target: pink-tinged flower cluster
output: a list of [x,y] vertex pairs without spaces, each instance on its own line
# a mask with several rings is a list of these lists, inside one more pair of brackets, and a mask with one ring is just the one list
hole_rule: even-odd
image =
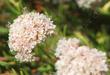
[[56,54],[55,53],[56,57],[58,57],[59,58],[56,63],[55,65],[56,67],[56,71],[57,69],[56,75],[105,75],[105,74],[108,70],[108,68],[106,62],[107,58],[105,53],[97,50],[98,49],[92,48],[92,49],[86,46],[80,46],[80,41],[78,39],[74,38],[68,38],[70,39],[62,38],[64,39],[60,39],[57,45]]
[[34,58],[32,54],[32,50],[37,44],[42,42],[47,36],[48,35],[52,35],[50,34],[54,33],[55,25],[54,26],[53,21],[49,20],[51,19],[49,18],[43,14],[41,14],[34,12],[29,12],[31,13],[26,13],[19,16],[14,21],[10,26],[9,35],[9,47],[11,51],[16,51],[16,55],[15,56],[18,60],[22,62],[26,62],[34,60]]

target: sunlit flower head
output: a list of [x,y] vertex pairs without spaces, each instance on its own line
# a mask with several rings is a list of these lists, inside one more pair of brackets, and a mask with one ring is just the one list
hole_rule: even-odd
[[18,15],[18,19],[17,17],[10,26],[9,33],[9,47],[11,51],[16,51],[16,53],[15,57],[20,61],[29,61],[33,60],[33,55],[31,54],[32,50],[36,45],[36,44],[41,43],[44,39],[45,41],[45,39],[47,35],[52,35],[50,34],[54,33],[55,25],[54,26],[53,21],[49,20],[51,19],[49,18],[43,14],[41,14],[34,12],[29,12],[31,13],[26,13],[19,16]]
[[[108,68],[106,63],[107,57],[106,59],[106,54],[94,48],[92,49],[86,46],[80,46],[79,43],[78,39],[71,38],[69,39],[60,39],[57,46],[56,53],[56,57],[58,57],[59,58],[56,63],[55,65],[56,67],[56,71],[57,69],[56,75],[105,75],[105,74],[108,70]],[[73,44],[74,42],[74,46]],[[70,40],[72,41],[69,41]]]
[[67,38],[63,38],[59,40],[57,46],[55,55],[58,57],[61,55],[65,55],[66,50],[67,51],[71,51],[73,49],[77,48],[79,45],[80,44],[80,40],[76,38],[72,38],[66,39]]
[[93,8],[91,7],[98,6],[101,2],[102,0],[76,0],[77,3],[79,7],[84,8]]

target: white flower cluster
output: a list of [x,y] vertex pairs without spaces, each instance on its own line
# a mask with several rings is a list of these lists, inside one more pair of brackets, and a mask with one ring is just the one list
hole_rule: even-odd
[[105,74],[106,71],[108,71],[108,68],[106,62],[106,54],[102,52],[97,50],[98,49],[92,49],[86,46],[80,46],[80,42],[79,40],[75,38],[69,38],[71,39],[62,38],[64,39],[60,39],[57,46],[56,52],[55,56],[56,54],[56,58],[57,57],[60,59],[56,62],[55,67],[56,65],[56,71],[57,69],[56,75],[102,75],[103,72]]
[[103,0],[76,0],[77,3],[79,7],[84,8],[91,8],[94,3],[95,5],[96,1],[97,3],[98,1],[97,6],[98,4],[99,3]]
[[49,20],[51,19],[46,16],[45,15],[34,12],[29,12],[31,13],[26,13],[22,15],[21,15],[16,19],[14,21],[10,26],[9,35],[9,47],[11,51],[16,51],[15,59],[16,57],[19,61],[24,62],[26,62],[34,60],[34,58],[32,54],[32,50],[36,45],[37,44],[44,40],[45,40],[45,39],[47,35],[52,35],[50,34],[54,33],[55,25],[54,26],[53,21]]

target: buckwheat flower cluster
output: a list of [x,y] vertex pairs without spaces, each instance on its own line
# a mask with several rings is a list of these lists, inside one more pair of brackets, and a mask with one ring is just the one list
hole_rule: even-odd
[[56,71],[57,69],[56,75],[105,75],[106,71],[108,71],[108,68],[106,63],[107,57],[106,59],[106,54],[102,52],[97,50],[98,49],[92,48],[92,49],[86,46],[80,46],[80,41],[78,39],[74,38],[68,38],[70,39],[62,38],[64,39],[60,39],[57,46],[56,50],[56,54],[55,54],[57,58],[59,58],[56,63],[55,65],[56,67]]
[[84,8],[90,8],[95,5],[95,6],[98,5],[99,5],[99,3],[103,0],[76,0],[77,3],[79,7]]
[[49,20],[51,19],[49,18],[43,14],[41,14],[34,12],[29,12],[31,13],[26,13],[19,16],[18,15],[18,19],[17,17],[10,26],[9,35],[9,47],[11,51],[15,51],[16,52],[15,59],[16,57],[19,61],[24,62],[33,61],[34,59],[33,55],[32,54],[32,49],[39,43],[40,43],[45,40],[45,39],[47,35],[52,35],[50,34],[54,33],[55,25],[54,26],[53,21]]

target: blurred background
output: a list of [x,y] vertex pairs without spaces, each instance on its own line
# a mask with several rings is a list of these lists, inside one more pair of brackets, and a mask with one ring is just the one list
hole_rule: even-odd
[[[98,49],[107,53],[107,55],[108,59],[107,62],[110,66],[110,0],[0,0],[0,75],[53,75],[55,72],[56,71],[54,65],[56,59],[54,55],[57,42],[61,37],[75,37],[79,38],[82,42],[82,44],[89,46],[93,48],[94,47]],[[14,54],[10,52],[8,45],[8,40],[9,24],[11,24],[15,18],[21,14],[26,12],[33,11],[33,10],[37,12],[43,13],[52,18],[52,21],[53,19],[55,25],[57,26],[55,35],[52,36],[47,38],[44,42],[36,46],[36,47],[33,51],[34,54],[35,52],[36,58],[37,60],[33,62],[27,63],[20,63],[14,58]],[[110,75],[110,72],[108,72],[107,75]]]

